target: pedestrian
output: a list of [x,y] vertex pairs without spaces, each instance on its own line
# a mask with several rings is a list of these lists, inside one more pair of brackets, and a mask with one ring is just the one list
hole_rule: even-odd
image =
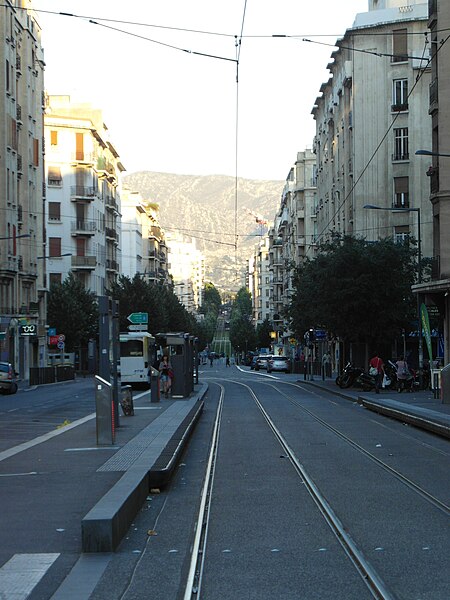
[[325,380],[325,377],[327,377],[331,376],[331,372],[329,373],[330,368],[327,366],[331,364],[331,357],[330,353],[327,351],[323,354],[322,359],[322,380]]
[[373,376],[375,381],[375,392],[379,395],[383,380],[384,370],[384,365],[383,360],[379,357],[376,351],[373,357],[369,363],[369,374]]
[[231,366],[230,363],[230,358],[228,354],[226,357],[226,367],[230,367]]
[[163,354],[162,360],[159,365],[160,379],[162,386],[162,391],[167,399],[171,392],[172,380],[174,375],[173,373],[173,369],[168,356]]
[[210,361],[210,367],[213,367],[214,355],[211,353],[209,357]]
[[[410,379],[411,375],[409,369],[408,364],[402,355],[399,360],[395,362],[397,369],[397,390],[400,394],[406,387],[406,382]],[[413,391],[411,386],[409,391]]]

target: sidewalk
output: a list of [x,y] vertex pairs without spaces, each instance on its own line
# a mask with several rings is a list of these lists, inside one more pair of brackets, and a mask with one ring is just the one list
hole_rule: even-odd
[[381,390],[379,395],[374,392],[363,392],[359,389],[355,388],[342,389],[337,386],[334,378],[321,379],[317,377],[311,382],[299,378],[299,383],[310,385],[323,389],[343,398],[358,402],[367,408],[393,418],[413,425],[422,429],[428,430],[443,437],[450,438],[450,404],[443,404],[440,399],[434,399],[433,393],[429,390],[398,393],[396,390]]

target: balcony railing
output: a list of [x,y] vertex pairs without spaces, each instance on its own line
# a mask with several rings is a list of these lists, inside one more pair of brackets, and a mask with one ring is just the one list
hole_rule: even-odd
[[111,259],[107,259],[106,262],[106,268],[107,270],[118,271],[119,269],[119,265],[117,261]]
[[97,189],[92,186],[88,186],[76,185],[71,187],[71,195],[72,199],[80,199],[80,198],[92,200],[97,193]]
[[118,211],[118,205],[116,201],[112,196],[108,195],[109,196],[106,196],[105,204],[107,208]]
[[96,222],[91,220],[77,220],[71,222],[71,230],[72,234],[84,234],[93,235],[96,230]]
[[93,152],[77,151],[73,153],[72,152],[71,158],[72,162],[78,162],[90,164],[94,164],[96,160],[95,154]]
[[392,112],[400,112],[407,111],[408,109],[408,104],[407,102],[405,103],[400,103],[392,104],[391,107]]
[[72,269],[79,269],[77,268],[86,269],[95,269],[96,265],[96,256],[71,256],[71,263]]
[[438,103],[438,81],[436,77],[430,84],[429,87],[429,102],[430,106],[432,106]]
[[409,153],[394,153],[392,156],[392,161],[404,161],[409,160]]
[[118,233],[113,229],[108,227],[105,228],[105,233],[106,237],[115,241],[118,241],[119,235],[118,237]]

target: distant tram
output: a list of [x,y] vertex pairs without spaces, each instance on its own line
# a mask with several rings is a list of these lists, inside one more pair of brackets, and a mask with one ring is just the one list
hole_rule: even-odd
[[156,355],[155,338],[147,332],[139,331],[135,332],[120,333],[120,366],[121,384],[150,386],[150,368],[156,360]]

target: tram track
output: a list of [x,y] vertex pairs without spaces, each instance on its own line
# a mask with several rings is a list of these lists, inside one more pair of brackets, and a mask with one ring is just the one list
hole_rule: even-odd
[[[396,600],[397,596],[391,591],[352,538],[344,526],[297,457],[295,453],[264,407],[262,403],[250,386],[234,380],[228,381],[246,388],[261,413],[269,428],[280,445],[322,516],[364,583],[372,596],[379,600]],[[201,495],[200,506],[192,548],[190,568],[183,600],[201,599],[201,585],[204,565],[207,553],[207,544],[209,517],[220,431],[225,390],[223,386],[218,384],[222,388],[216,413],[204,481]]]
[[[372,453],[364,448],[345,434],[327,422],[293,398],[284,393],[275,386],[270,384],[266,384],[288,400],[292,404],[314,419],[320,424],[365,456],[405,485],[410,489],[441,511],[447,516],[450,516],[450,507],[423,488],[376,456]],[[296,385],[294,384],[286,384],[289,385]]]

